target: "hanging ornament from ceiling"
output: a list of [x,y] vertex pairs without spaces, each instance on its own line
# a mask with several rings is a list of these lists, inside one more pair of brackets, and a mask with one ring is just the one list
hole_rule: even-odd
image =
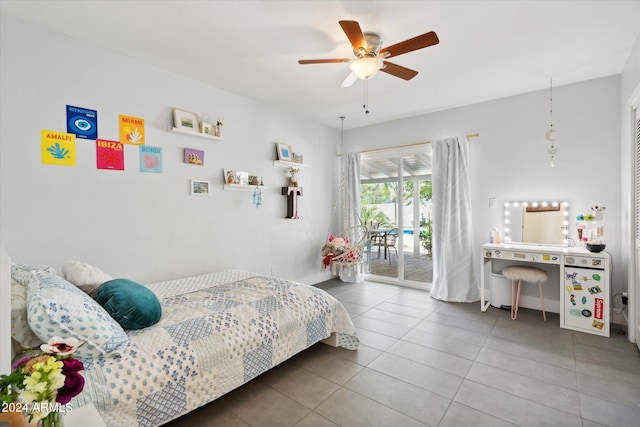
[[550,146],[548,150],[550,157],[550,166],[555,168],[555,156],[557,149],[554,143],[557,140],[553,137],[559,132],[553,128],[553,111],[552,78],[550,78],[550,99],[549,97],[550,107],[549,111],[550,113],[550,124],[549,129],[545,134],[545,139],[550,142]]

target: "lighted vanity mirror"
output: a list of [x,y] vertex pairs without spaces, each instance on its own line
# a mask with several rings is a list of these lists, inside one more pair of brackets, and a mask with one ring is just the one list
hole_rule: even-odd
[[568,202],[537,202],[504,202],[504,243],[520,243],[536,245],[553,245],[566,246],[568,242]]

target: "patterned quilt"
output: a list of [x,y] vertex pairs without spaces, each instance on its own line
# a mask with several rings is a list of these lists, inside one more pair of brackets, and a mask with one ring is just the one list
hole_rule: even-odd
[[83,391],[72,403],[78,407],[92,402],[108,426],[158,426],[187,413],[229,392],[335,332],[338,345],[348,349],[356,349],[359,343],[355,329],[345,309],[335,298],[315,287],[241,271],[224,271],[215,273],[158,283],[147,286],[158,296],[164,313],[159,323],[149,328],[128,332],[130,343],[123,357],[102,357],[84,360],[86,385]]

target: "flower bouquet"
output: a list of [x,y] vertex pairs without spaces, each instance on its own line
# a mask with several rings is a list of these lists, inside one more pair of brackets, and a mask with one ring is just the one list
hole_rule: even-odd
[[0,396],[3,412],[22,412],[29,417],[29,422],[38,420],[38,426],[47,427],[56,427],[62,425],[61,413],[70,412],[72,408],[69,402],[82,391],[85,381],[80,372],[84,369],[83,363],[70,355],[81,345],[74,337],[64,340],[59,337],[52,337],[47,344],[42,344],[40,348],[42,354],[36,354],[22,358],[14,365],[10,374],[0,376]]

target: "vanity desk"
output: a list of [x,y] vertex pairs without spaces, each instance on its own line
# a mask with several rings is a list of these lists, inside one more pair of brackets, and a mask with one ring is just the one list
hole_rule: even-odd
[[[482,313],[487,310],[492,301],[485,298],[486,285],[505,294],[511,295],[511,282],[500,274],[503,268],[510,265],[526,265],[531,264],[546,271],[549,277],[545,289],[545,306],[548,311],[560,313],[560,327],[608,337],[610,333],[610,297],[611,263],[610,255],[605,252],[593,253],[582,247],[571,247],[508,243],[509,244],[482,244],[480,289]],[[532,297],[530,307],[539,307],[539,301]],[[523,286],[523,292],[532,286]]]

